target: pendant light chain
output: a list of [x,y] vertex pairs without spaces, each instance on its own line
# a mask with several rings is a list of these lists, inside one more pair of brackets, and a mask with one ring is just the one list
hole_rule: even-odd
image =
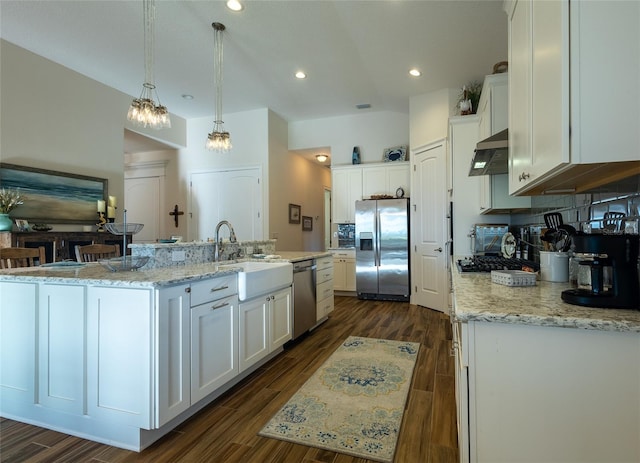
[[224,25],[220,23],[214,22],[212,26],[214,30],[214,45],[213,49],[214,53],[214,79],[215,107],[215,117],[213,130],[208,135],[207,141],[205,145],[206,149],[218,152],[224,152],[229,151],[232,147],[229,132],[224,130],[222,118],[222,93],[223,71],[223,33],[226,29]]
[[[131,104],[127,115],[127,119],[133,122],[134,125],[142,127],[150,127],[156,129],[167,128],[171,127],[170,117],[167,108],[161,104],[157,92],[154,79],[155,24],[156,16],[155,0],[143,0],[143,24],[144,46],[144,63],[145,73],[143,87],[139,98],[134,99]],[[154,100],[154,95],[158,102],[157,105]]]

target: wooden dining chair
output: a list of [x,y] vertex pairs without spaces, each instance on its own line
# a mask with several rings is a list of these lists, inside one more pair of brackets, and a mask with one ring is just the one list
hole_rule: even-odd
[[76,260],[79,262],[95,262],[101,259],[116,257],[120,257],[120,246],[117,244],[112,245],[102,244],[91,244],[89,245],[76,245],[75,250]]
[[41,246],[36,248],[16,247],[4,248],[0,248],[0,268],[5,269],[24,267],[30,267],[40,265],[46,263],[45,248]]

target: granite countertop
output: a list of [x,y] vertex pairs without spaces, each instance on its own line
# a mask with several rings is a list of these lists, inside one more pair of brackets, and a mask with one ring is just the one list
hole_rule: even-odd
[[454,264],[451,269],[454,293],[455,318],[460,321],[476,321],[534,325],[612,331],[626,331],[640,333],[640,311],[636,310],[583,307],[566,303],[561,300],[561,291],[570,288],[570,283],[554,283],[543,281],[537,281],[535,286],[513,287],[492,283],[490,273],[460,273]]
[[329,252],[322,251],[312,252],[285,251],[278,254],[268,259],[241,259],[237,261],[227,261],[190,265],[181,265],[132,271],[112,272],[105,268],[100,263],[88,263],[81,267],[31,267],[6,270],[0,270],[0,281],[94,284],[108,286],[133,287],[156,287],[165,286],[236,273],[239,271],[239,267],[233,267],[234,263],[245,261],[295,262],[319,257],[332,256]]

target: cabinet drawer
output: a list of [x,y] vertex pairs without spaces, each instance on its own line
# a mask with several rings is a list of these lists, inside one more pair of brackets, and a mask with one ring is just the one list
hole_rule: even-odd
[[316,315],[317,313],[317,321],[328,315],[329,313],[333,311],[334,305],[334,297],[328,297],[317,302]]
[[333,281],[329,280],[324,282],[317,285],[317,300],[319,301],[327,298],[333,296]]
[[233,274],[215,278],[212,278],[196,282],[191,285],[191,305],[192,307],[237,293],[237,275]]
[[319,269],[316,270],[316,281],[317,285],[329,281],[333,279],[333,264],[330,268],[326,268],[321,270]]
[[331,256],[325,256],[327,257],[323,257],[316,259],[316,264],[318,273],[321,270],[332,267],[333,265],[333,257]]

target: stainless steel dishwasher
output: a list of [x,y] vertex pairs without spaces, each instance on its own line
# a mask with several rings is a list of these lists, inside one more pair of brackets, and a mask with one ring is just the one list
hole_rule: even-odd
[[316,267],[315,260],[311,259],[293,263],[293,293],[294,297],[293,308],[293,339],[295,339],[307,331],[316,324]]

